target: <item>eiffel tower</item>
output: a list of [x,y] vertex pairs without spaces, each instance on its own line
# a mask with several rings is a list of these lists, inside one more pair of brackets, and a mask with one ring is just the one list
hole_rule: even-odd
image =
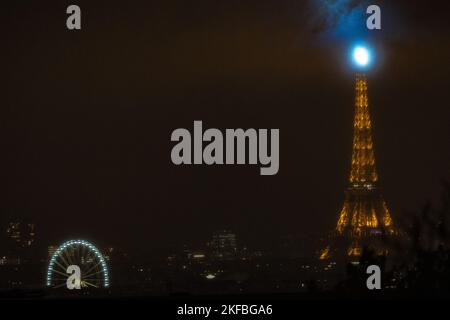
[[375,164],[375,159],[372,135],[372,124],[369,111],[367,80],[364,74],[357,74],[355,89],[356,94],[355,101],[354,127],[352,153],[351,168],[343,206],[340,212],[335,231],[332,238],[332,243],[321,252],[320,259],[327,259],[339,248],[345,250],[345,254],[350,257],[357,257],[361,255],[362,247],[367,246],[375,249],[378,254],[386,254],[387,250],[382,243],[382,239],[395,234],[392,218],[378,186],[378,176]]

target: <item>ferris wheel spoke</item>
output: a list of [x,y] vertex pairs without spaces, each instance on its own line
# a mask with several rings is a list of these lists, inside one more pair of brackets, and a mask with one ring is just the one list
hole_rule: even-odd
[[63,252],[63,254],[65,254],[67,258],[68,262],[69,260],[70,265],[71,265],[75,264],[73,262],[70,254],[67,250],[67,247]]
[[88,279],[90,277],[97,274],[103,273],[103,271],[101,270],[98,271],[93,273],[88,274],[82,277]]
[[81,250],[81,254],[80,261],[85,258],[85,246],[82,246]]
[[66,264],[66,266],[61,265],[56,259],[55,262],[59,267],[61,267],[62,270],[66,271],[68,266],[70,265]]
[[76,246],[73,250],[73,259],[76,261],[80,261],[79,258],[79,253],[78,255],[79,248],[77,247]]
[[62,275],[66,277],[68,277],[68,274],[66,273],[61,272],[53,269],[52,271],[60,275]]
[[89,282],[85,280],[84,279],[83,283],[89,286],[93,287],[98,288],[98,286]]
[[82,246],[79,248],[78,249],[78,260],[80,263],[80,265],[83,260],[84,258],[84,248],[86,247]]
[[84,262],[85,263],[81,264],[82,274],[86,274],[90,272],[91,270],[91,263],[88,262],[95,259],[94,258],[94,257],[89,251],[86,256],[84,258]]
[[81,281],[89,282],[90,283],[101,284],[102,282],[103,281],[99,278],[85,278]]
[[94,258],[94,256],[91,251],[86,252],[88,253],[82,255],[82,259],[84,260],[83,263],[86,264],[88,263],[91,258]]
[[63,255],[62,253],[60,256],[59,256],[65,265],[65,269],[64,267],[62,268],[66,270],[69,265],[70,265],[66,260]]
[[94,268],[98,267],[101,263],[101,261],[98,262],[87,271],[84,273],[88,273],[91,272]]

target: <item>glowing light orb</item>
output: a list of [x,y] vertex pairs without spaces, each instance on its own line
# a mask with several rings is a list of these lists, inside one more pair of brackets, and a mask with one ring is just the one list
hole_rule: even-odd
[[360,66],[364,67],[368,65],[370,59],[369,52],[366,48],[362,47],[356,47],[353,52],[353,58],[356,63]]

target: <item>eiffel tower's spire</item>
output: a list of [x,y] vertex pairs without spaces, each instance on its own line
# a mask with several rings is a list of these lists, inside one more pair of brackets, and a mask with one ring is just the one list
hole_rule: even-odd
[[372,127],[369,109],[367,87],[367,81],[364,75],[357,75],[355,89],[356,93],[355,100],[354,130],[352,160],[349,181],[350,184],[355,186],[363,184],[374,184],[377,182],[378,178],[376,171],[373,144],[371,130]]

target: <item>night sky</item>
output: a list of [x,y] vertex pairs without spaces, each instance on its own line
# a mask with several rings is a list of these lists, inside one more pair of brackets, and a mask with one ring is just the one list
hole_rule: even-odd
[[[375,1],[382,7],[382,30],[368,32],[365,28],[364,1],[302,1],[298,0],[220,1],[203,0],[187,1],[77,1],[2,1],[0,13],[2,33],[1,44],[2,68],[0,110],[0,214],[6,221],[11,216],[27,217],[38,224],[38,239],[45,245],[79,237],[98,243],[118,245],[128,249],[159,248],[179,243],[203,243],[216,229],[229,228],[250,243],[267,243],[284,234],[306,235],[329,232],[335,225],[343,201],[351,154],[355,70],[348,62],[348,53],[353,43],[363,40],[371,45],[375,53],[373,68],[368,74],[376,157],[383,193],[395,219],[423,205],[427,199],[439,202],[441,178],[450,178],[450,107],[449,103],[450,81],[449,2],[401,1]],[[170,134],[176,127],[192,130],[193,120],[202,120],[205,128],[280,128],[280,170],[276,176],[259,176],[259,166],[174,166],[170,159]],[[65,9],[70,4],[78,4],[82,10],[82,31],[67,31]]]

